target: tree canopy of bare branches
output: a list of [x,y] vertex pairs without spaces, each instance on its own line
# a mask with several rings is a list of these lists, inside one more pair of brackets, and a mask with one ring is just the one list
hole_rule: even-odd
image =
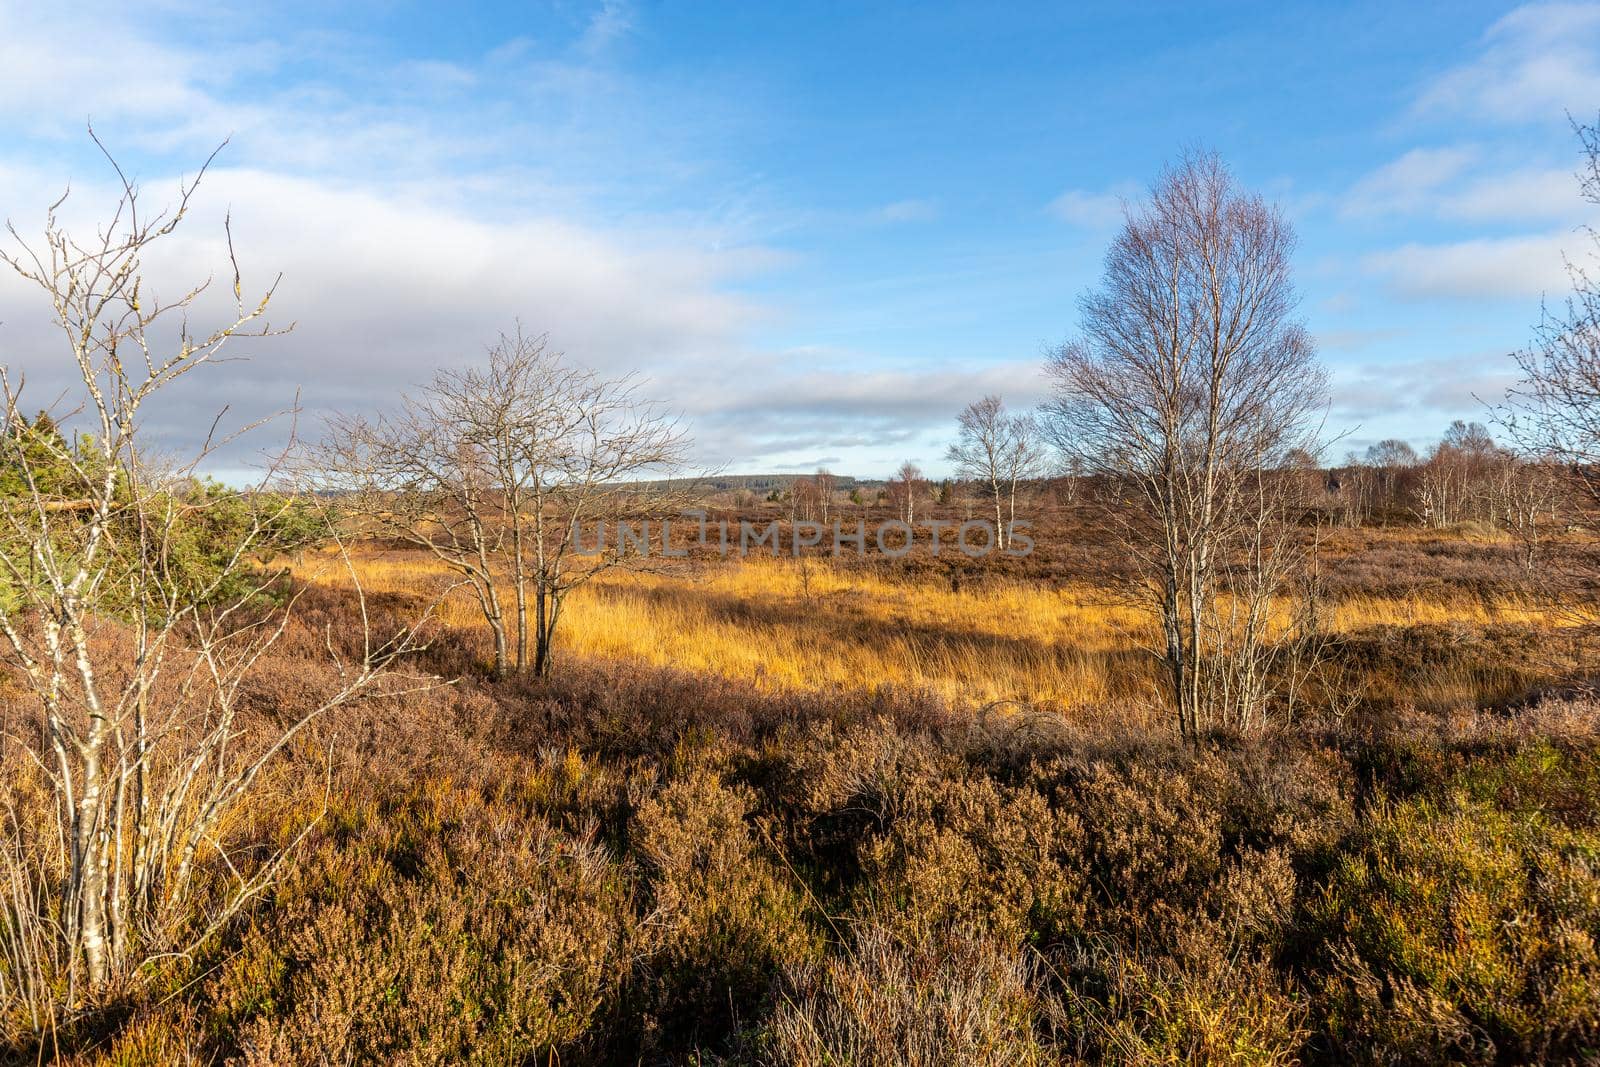
[[1311,421],[1326,401],[1326,380],[1306,331],[1297,320],[1290,259],[1295,243],[1290,226],[1261,197],[1244,192],[1218,157],[1194,152],[1170,168],[1156,181],[1147,203],[1130,211],[1107,256],[1101,286],[1083,298],[1081,334],[1048,360],[1056,394],[1046,409],[1053,437],[1118,489],[1127,548],[1141,563],[1162,624],[1161,658],[1178,727],[1191,736],[1213,725],[1252,725],[1260,719],[1268,691],[1260,654],[1267,648],[1271,597],[1282,583],[1291,553],[1278,471],[1294,449],[1317,450]]
[[1008,413],[1000,397],[992,395],[968,405],[958,416],[958,436],[947,452],[947,457],[954,465],[959,476],[977,484],[992,503],[998,546],[1003,548],[1009,541],[1009,523],[1014,522],[1018,489],[1022,482],[1042,475],[1046,468],[1046,456],[1038,424],[1032,415]]
[[[1600,288],[1589,266],[1576,262],[1567,263],[1573,290],[1559,308],[1546,307],[1531,344],[1513,355],[1522,378],[1509,392],[1497,418],[1511,439],[1526,453],[1555,460],[1568,468],[1572,487],[1586,502],[1588,511],[1600,505]],[[1600,204],[1600,122],[1574,125],[1585,157],[1578,176],[1581,194],[1590,204]],[[1600,248],[1600,233],[1590,230],[1591,237]]]
[[886,486],[891,503],[902,520],[908,524],[914,524],[917,498],[924,493],[925,482],[921,468],[909,460],[901,464],[889,481]]
[[[1531,344],[1512,355],[1521,375],[1495,413],[1504,435],[1541,476],[1510,498],[1511,528],[1527,546],[1525,562],[1532,571],[1534,544],[1526,540],[1529,531],[1538,529],[1529,520],[1540,513],[1566,511],[1571,521],[1593,528],[1600,519],[1600,284],[1593,275],[1594,254],[1600,250],[1600,233],[1590,227],[1588,233],[1595,245],[1588,264],[1569,260],[1567,267],[1573,291],[1556,307],[1545,305]],[[1600,122],[1573,124],[1584,157],[1577,176],[1582,197],[1591,204],[1600,205]],[[1554,570],[1551,585],[1569,603],[1584,586],[1596,567],[1591,556],[1581,550]],[[1593,618],[1594,604],[1584,602],[1571,604],[1578,617]]]
[[[517,329],[490,346],[486,366],[440,371],[429,385],[403,398],[397,410],[375,416],[335,416],[323,441],[307,450],[304,467],[318,490],[338,495],[348,509],[370,521],[378,530],[432,553],[470,589],[493,635],[496,674],[517,670],[546,674],[565,599],[573,588],[628,557],[620,535],[604,543],[604,525],[631,515],[664,512],[681,499],[665,489],[644,489],[637,480],[671,472],[681,465],[689,443],[685,432],[659,405],[642,397],[632,376],[608,378],[572,364],[540,338]],[[601,545],[600,551],[579,556],[580,534]]]

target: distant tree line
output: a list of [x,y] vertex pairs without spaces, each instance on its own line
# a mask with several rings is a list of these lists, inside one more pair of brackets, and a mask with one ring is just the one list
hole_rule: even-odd
[[1388,439],[1346,456],[1343,463],[1327,472],[1315,501],[1336,523],[1346,526],[1419,525],[1437,530],[1472,523],[1505,531],[1518,542],[1525,567],[1531,570],[1537,562],[1540,544],[1578,518],[1570,506],[1572,465],[1547,454],[1529,453],[1496,442],[1489,429],[1481,423],[1458,420],[1450,425],[1438,443],[1420,456],[1406,441]]

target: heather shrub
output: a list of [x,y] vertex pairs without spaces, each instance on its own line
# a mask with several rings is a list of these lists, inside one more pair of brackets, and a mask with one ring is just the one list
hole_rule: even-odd
[[[67,1054],[54,1061],[70,1067],[195,1067],[216,1062],[216,1056],[208,1049],[203,1021],[185,1005],[179,1004],[152,1011],[138,1013],[128,1020],[106,1045],[77,1055]],[[40,1062],[31,1058],[24,1062]]]
[[1334,782],[1313,778],[1291,787],[1282,775],[1263,771],[1250,754],[1144,754],[1133,760],[1060,763],[1049,769],[1062,803],[1074,803],[1084,832],[1087,932],[1052,955],[1077,1037],[1077,1054],[1089,1061],[1138,1064],[1297,1062],[1305,1039],[1305,1006],[1292,981],[1275,967],[1276,956],[1293,937],[1300,882],[1294,862],[1296,848],[1327,848],[1332,830],[1348,816]]
[[916,690],[767,690],[715,676],[622,663],[573,661],[548,679],[514,678],[493,686],[497,697],[511,714],[502,718],[495,740],[519,748],[538,747],[554,739],[612,759],[643,758],[668,763],[682,744],[704,744],[712,739],[747,746],[830,723],[844,728],[881,721],[909,731],[949,729],[961,721],[953,710],[932,694]]
[[1228,858],[1224,855],[1223,807],[1226,794],[1217,788],[1206,788],[1190,774],[1139,765],[1124,768],[1097,762],[1070,775],[1060,802],[1073,804],[1086,834],[1082,859],[1092,892],[1088,898],[1089,928],[1128,939],[1173,949],[1183,931],[1211,912],[1205,905],[1223,876]]
[[1245,955],[1220,955],[1184,962],[1121,948],[1112,943],[1096,944],[1067,955],[1061,969],[1069,980],[1065,1006],[1076,1036],[1076,1054],[1089,1061],[1136,1065],[1205,1064],[1295,1064],[1306,1036],[1304,1005],[1267,962]]
[[634,929],[627,886],[614,859],[591,839],[559,832],[487,802],[478,791],[433,778],[420,784],[401,802],[370,803],[334,813],[328,833],[248,931],[209,989],[213,1025],[244,1064],[316,1063],[325,1050],[339,1049],[350,1062],[519,1063],[576,1046],[616,990],[632,950]]
[[802,736],[792,741],[792,750],[784,759],[794,770],[784,802],[795,805],[814,817],[830,813],[855,813],[877,827],[896,816],[906,781],[935,773],[939,750],[924,736],[897,729],[893,721],[880,719],[837,729],[830,723],[816,724]]
[[1475,799],[1505,811],[1544,816],[1574,828],[1594,828],[1600,820],[1600,748],[1594,736],[1567,737],[1541,734],[1524,740],[1499,758],[1473,760],[1457,778],[1459,788]]
[[990,937],[957,928],[936,936],[907,939],[882,926],[859,925],[845,951],[817,965],[789,969],[784,1000],[755,1040],[758,1062],[799,1067],[935,1067],[956,1063],[978,1067],[1019,1067],[1060,1062],[1052,1047],[1055,1012],[1033,989],[1034,968]]
[[805,898],[795,875],[776,861],[753,828],[754,793],[746,787],[726,784],[713,766],[693,765],[641,802],[630,827],[630,841],[644,870],[647,911],[641,925],[648,934],[648,951],[631,1007],[640,1023],[644,1047],[670,1052],[720,1045],[762,1014],[781,968],[813,959],[820,941],[807,920]]
[[1008,786],[953,761],[951,765],[901,783],[894,818],[883,834],[864,843],[863,908],[911,936],[928,936],[934,929],[963,927],[984,930],[1004,945],[1017,947],[1030,938],[1052,940],[1081,929],[1087,886],[1079,862],[1085,834],[1072,811],[1052,811],[1044,796],[1026,785]]
[[1419,798],[1380,805],[1311,908],[1333,953],[1322,987],[1329,1040],[1343,1059],[1385,1063],[1553,1061],[1591,1061],[1600,1051],[1600,839],[1530,812],[1510,813],[1461,792],[1440,799]]
[[843,728],[824,722],[793,738],[769,757],[769,808],[787,819],[793,849],[805,854],[825,890],[843,900],[862,884],[865,847],[899,818],[910,784],[937,774],[938,749],[926,736],[897,729],[892,722],[882,719]]
[[1295,857],[1298,864],[1323,864],[1340,845],[1356,821],[1357,782],[1346,756],[1308,732],[1270,739],[1225,753],[1225,766],[1202,787],[1222,790],[1226,796],[1222,833],[1232,847],[1267,851],[1278,850]]

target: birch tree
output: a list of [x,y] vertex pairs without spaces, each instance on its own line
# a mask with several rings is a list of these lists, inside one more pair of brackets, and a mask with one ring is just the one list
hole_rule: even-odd
[[1294,316],[1296,300],[1290,265],[1294,234],[1278,212],[1257,196],[1243,192],[1217,156],[1195,153],[1164,172],[1143,206],[1132,207],[1107,257],[1101,286],[1083,299],[1081,336],[1055,352],[1048,364],[1056,394],[1047,408],[1055,440],[1070,442],[1087,468],[1111,484],[1126,549],[1143,567],[1138,592],[1151,596],[1163,638],[1157,651],[1178,728],[1191,738],[1214,725],[1250,725],[1261,721],[1271,676],[1258,659],[1272,650],[1266,627],[1272,597],[1283,587],[1296,543],[1286,532],[1285,480],[1275,476],[1295,448],[1316,451],[1311,419],[1325,403],[1326,383],[1309,336]]
[[[289,625],[297,597],[255,559],[290,499],[269,493],[197,494],[189,491],[195,470],[224,442],[213,435],[183,460],[157,459],[141,425],[152,401],[183,378],[209,373],[241,339],[273,334],[265,318],[275,283],[248,299],[228,240],[231,300],[214,327],[197,330],[207,281],[162,298],[143,261],[183,223],[205,170],[179,188],[172,207],[147,213],[138,189],[113,164],[121,192],[108,221],[88,236],[60,222],[61,199],[48,210],[41,239],[28,240],[9,223],[10,244],[0,256],[49,310],[71,386],[48,418],[24,419],[23,380],[12,364],[0,368],[0,467],[7,473],[0,508],[0,661],[19,691],[0,715],[0,765],[7,769],[0,848],[0,1022],[21,1018],[41,1034],[97,1002],[112,987],[141,980],[151,959],[190,952],[270,885],[288,850],[241,838],[239,809],[264,771],[317,717],[359,698],[411,644],[408,632],[380,645],[356,634],[361,654],[348,660],[328,645],[336,679],[311,699],[284,706],[274,727],[246,721],[241,697]],[[218,564],[199,573],[183,565],[184,545],[220,505],[234,508]]]
[[947,458],[955,467],[960,476],[977,484],[992,503],[998,548],[1004,548],[1009,540],[1008,516],[1014,522],[1018,488],[1024,481],[1040,476],[1046,468],[1046,456],[1038,424],[1032,416],[1008,414],[1000,397],[991,395],[969,405],[958,417],[958,438],[947,450]]
[[[490,347],[485,365],[439,372],[427,386],[404,397],[392,413],[334,416],[322,442],[307,450],[302,467],[319,490],[339,494],[347,510],[366,519],[369,528],[424,550],[449,568],[470,591],[492,635],[495,674],[547,673],[566,596],[597,573],[630,558],[616,526],[628,516],[669,515],[685,498],[669,486],[645,487],[634,483],[681,467],[689,442],[683,428],[659,404],[641,397],[633,376],[608,378],[570,363],[541,336],[527,336],[519,328]],[[598,551],[579,553],[578,535],[589,536]]]
[[[1496,413],[1496,421],[1519,454],[1554,480],[1549,505],[1552,511],[1567,511],[1568,526],[1600,527],[1600,284],[1594,272],[1600,234],[1591,227],[1588,234],[1595,243],[1586,262],[1575,258],[1566,263],[1572,291],[1558,306],[1546,306],[1531,343],[1512,355],[1520,375]],[[1600,564],[1591,548],[1573,544],[1546,569],[1548,591],[1580,620],[1591,623],[1599,612],[1591,588]],[[1578,176],[1581,197],[1592,205],[1600,205],[1600,123],[1573,123],[1584,155]],[[1530,570],[1533,547],[1527,549]]]
[[908,460],[902,463],[888,483],[889,495],[901,518],[908,526],[915,523],[916,498],[924,480],[922,470],[915,463]]

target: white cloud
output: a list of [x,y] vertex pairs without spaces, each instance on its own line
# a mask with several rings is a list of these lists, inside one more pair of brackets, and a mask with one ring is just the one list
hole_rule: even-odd
[[590,19],[580,42],[580,50],[589,55],[599,54],[632,31],[634,23],[634,15],[630,4],[616,0],[605,0]]
[[[517,318],[575,359],[609,372],[636,371],[652,381],[647,391],[689,416],[702,457],[749,466],[846,450],[904,450],[919,437],[937,433],[972,398],[998,389],[1026,404],[1036,366],[916,366],[869,372],[870,355],[773,352],[754,341],[780,312],[743,291],[783,258],[749,235],[771,225],[738,186],[705,214],[653,209],[635,186],[612,198],[614,174],[651,173],[651,181],[708,181],[692,130],[675,133],[669,112],[726,122],[716,111],[644,98],[599,56],[630,31],[627,8],[608,6],[590,18],[565,56],[549,59],[549,43],[517,39],[475,61],[409,61],[393,69],[366,66],[360,47],[337,57],[354,91],[283,74],[274,47],[250,58],[263,91],[246,91],[209,71],[230,66],[199,51],[154,45],[118,9],[63,17],[59,25],[10,15],[5,47],[15,66],[0,70],[0,132],[22,130],[20,146],[0,166],[0,200],[28,235],[67,177],[76,181],[68,219],[93,227],[113,200],[82,137],[82,107],[91,107],[111,145],[138,143],[149,204],[170,199],[172,159],[191,166],[228,130],[235,140],[202,189],[195,214],[146,265],[164,290],[227,267],[220,218],[230,210],[247,289],[283,272],[272,319],[297,324],[289,335],[236,347],[246,361],[186,381],[149,419],[166,446],[192,445],[223,405],[236,425],[291,404],[298,386],[305,411],[376,409],[441,365],[473,359]],[[47,308],[0,276],[0,360],[29,372],[29,392],[42,404],[67,380],[52,354]],[[938,201],[907,197],[855,220],[894,225],[936,218]],[[77,41],[138,58],[137,66],[73,67]],[[513,86],[513,96],[482,96],[490,85]],[[61,69],[93,91],[52,80]],[[209,301],[196,325],[225,313]],[[262,447],[282,436],[282,429],[257,437]]]
[[[1431,83],[1413,108],[1414,114],[1449,115],[1475,126],[1475,143],[1415,148],[1357,181],[1341,199],[1340,214],[1347,218],[1433,220],[1458,233],[1466,225],[1497,228],[1482,236],[1462,235],[1455,240],[1415,241],[1366,256],[1361,262],[1367,273],[1387,279],[1392,292],[1404,299],[1533,299],[1568,288],[1565,256],[1593,251],[1578,227],[1596,221],[1597,209],[1582,198],[1574,162],[1558,166],[1530,154],[1522,133],[1493,135],[1492,122],[1562,122],[1568,110],[1584,115],[1600,100],[1600,4],[1545,4],[1520,7],[1490,26],[1475,57]],[[1519,223],[1546,226],[1538,232],[1505,233]]]
[[1343,197],[1339,212],[1347,218],[1378,218],[1394,216],[1420,216],[1470,222],[1580,221],[1595,214],[1594,208],[1583,199],[1576,174],[1571,167],[1516,167],[1500,170],[1482,164],[1484,151],[1476,145],[1413,149],[1356,182]]
[[21,3],[0,3],[0,22],[6,29],[0,37],[0,118],[31,133],[62,136],[80,131],[86,115],[108,120],[156,118],[164,122],[178,116],[195,115],[202,122],[216,111],[213,99],[203,88],[207,73],[206,56],[161,45],[128,30],[115,18],[82,18]]
[[[212,376],[205,395],[216,405],[231,403],[241,418],[283,405],[304,384],[308,406],[374,406],[389,402],[394,391],[428,378],[435,366],[476,358],[495,333],[519,318],[577,359],[611,372],[639,369],[670,393],[688,366],[724,382],[743,358],[741,336],[765,314],[759,306],[721,291],[721,283],[764,268],[762,249],[711,251],[684,242],[654,245],[544,217],[481,220],[429,201],[253,170],[219,170],[206,179],[194,216],[146,261],[147,273],[167,290],[226,266],[220,214],[232,204],[234,238],[248,285],[260,287],[281,271],[273,319],[298,323],[288,336],[251,345],[252,360]],[[42,386],[52,377],[38,354],[49,351],[48,307],[7,281],[0,290],[6,312],[0,350]],[[91,217],[90,202],[109,202],[81,189],[74,196],[74,214]],[[150,182],[147,186],[153,205],[170,183]],[[207,301],[205,307],[221,317],[220,301]]]
[[936,367],[912,367],[840,375],[832,365],[813,370],[804,359],[795,359],[778,380],[756,381],[735,392],[725,393],[712,409],[748,414],[757,410],[799,416],[860,415],[912,420],[942,418],[953,421],[957,413],[970,402],[989,394],[1001,395],[1013,408],[1026,409],[1044,400],[1045,383],[1039,362],[1027,361]]
[[1362,261],[1367,272],[1387,278],[1397,293],[1406,298],[1494,299],[1501,298],[1536,298],[1568,288],[1564,256],[1583,250],[1584,237],[1569,230],[1546,234],[1500,238],[1485,238],[1438,244],[1409,243],[1398,248],[1369,255]]
[[1046,209],[1057,218],[1074,226],[1091,230],[1108,230],[1118,225],[1123,219],[1124,205],[1137,196],[1138,188],[1130,183],[1124,183],[1104,191],[1070,189],[1057,196]]
[[[346,92],[299,80],[275,94],[242,94],[212,70],[258,72],[277,63],[274,48],[183,49],[156,44],[120,9],[57,16],[0,7],[0,132],[17,135],[0,172],[0,202],[28,236],[69,177],[75,180],[68,220],[92,227],[113,201],[81,130],[86,109],[113,147],[135,144],[148,205],[166,202],[177,180],[165,174],[164,157],[192,165],[230,129],[234,142],[202,188],[194,216],[146,262],[148,275],[165,291],[227,267],[220,218],[230,208],[247,288],[282,272],[272,320],[298,323],[289,335],[235,347],[246,360],[185,381],[150,418],[165,446],[192,445],[224,405],[235,425],[290,405],[299,386],[305,410],[374,408],[445,364],[473,358],[517,317],[577,360],[613,373],[633,370],[654,381],[649,391],[691,415],[742,411],[749,427],[736,441],[755,464],[796,428],[763,423],[754,404],[797,370],[749,339],[775,312],[737,291],[781,258],[752,239],[735,211],[689,217],[650,208],[634,194],[628,211],[585,209],[615,173],[605,153],[630,152],[628,173],[704,175],[704,168],[596,57],[630,30],[627,8],[608,4],[590,19],[567,58],[534,60],[531,42],[511,42],[474,66],[426,62],[357,72],[360,88]],[[32,399],[45,404],[66,382],[42,304],[12,277],[0,276],[0,360],[28,374]],[[488,72],[517,88],[518,101],[472,99],[471,108],[431,110],[439,94],[465,93]],[[735,454],[731,418],[700,426],[701,450],[720,459]],[[519,153],[561,162],[561,174],[500,164],[498,142],[516,143]],[[933,213],[932,201],[905,201],[883,209],[882,221],[911,221]],[[618,126],[650,125],[650,137],[623,136]],[[220,293],[197,317],[222,315]],[[115,66],[85,58],[114,54]],[[428,106],[409,98],[419,84]]]
[[886,223],[905,223],[930,221],[938,217],[939,211],[938,201],[930,198],[918,198],[897,201],[884,205],[875,212],[876,219]]
[[1565,220],[1575,221],[1594,215],[1594,208],[1581,197],[1577,176],[1572,168],[1524,168],[1501,174],[1478,177],[1439,199],[1437,210],[1444,217],[1476,222]]
[[1471,61],[1444,74],[1425,90],[1415,108],[1420,113],[1438,112],[1461,113],[1503,121],[1560,122],[1567,112],[1584,116],[1600,103],[1600,5],[1585,3],[1552,3],[1521,6],[1495,22],[1485,34],[1480,54]]
[[1411,212],[1434,201],[1439,189],[1460,175],[1477,157],[1477,151],[1470,147],[1415,148],[1354,184],[1344,199],[1342,213],[1355,217]]
[[[194,215],[146,263],[165,290],[227,268],[221,214],[231,208],[246,290],[258,289],[281,272],[271,318],[275,325],[296,324],[287,336],[237,345],[232,354],[247,359],[189,379],[152,412],[150,427],[169,446],[193,445],[223,406],[232,426],[288,407],[301,386],[302,432],[315,433],[320,412],[380,408],[442,366],[478,358],[495,333],[519,318],[573,358],[610,373],[635,371],[650,380],[645,391],[687,414],[704,462],[758,468],[823,450],[904,450],[922,435],[939,431],[973,398],[997,391],[1019,408],[1038,402],[1042,383],[1036,362],[872,369],[863,353],[763,350],[748,339],[777,312],[727,289],[770,266],[773,254],[759,246],[720,249],[677,233],[611,233],[535,214],[481,219],[452,205],[450,196],[416,185],[398,192],[243,168],[217,170],[204,182]],[[43,404],[66,384],[44,305],[11,278],[0,275],[0,360],[28,373],[31,395]],[[52,194],[36,171],[0,171],[0,200],[44,204]],[[68,219],[89,224],[103,216],[111,190],[85,184],[68,201]],[[219,290],[204,302],[195,325],[222,321],[228,294]],[[176,179],[145,182],[150,205],[164,202]],[[252,449],[282,441],[282,423],[253,437]],[[250,454],[239,450],[224,458],[232,466]]]
[[1432,419],[1441,430],[1451,419],[1459,417],[1483,419],[1486,405],[1496,404],[1517,380],[1516,367],[1504,352],[1474,352],[1455,357],[1366,364],[1360,367],[1336,371],[1333,383],[1333,409],[1341,419],[1366,420],[1408,412],[1423,419]]

